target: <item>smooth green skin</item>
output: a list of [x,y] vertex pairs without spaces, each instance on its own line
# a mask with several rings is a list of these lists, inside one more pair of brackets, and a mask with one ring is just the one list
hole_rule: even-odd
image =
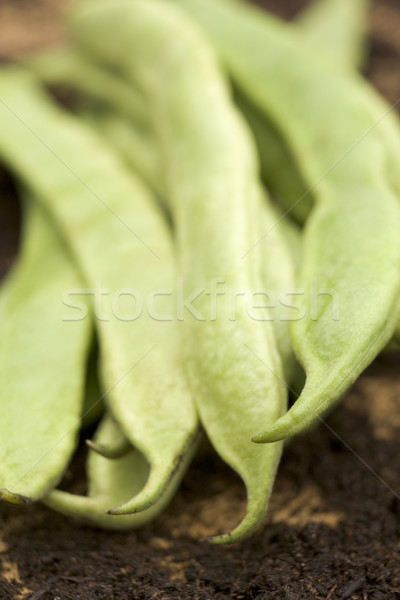
[[[288,328],[290,312],[278,300],[282,293],[293,290],[295,286],[295,271],[300,262],[300,233],[296,225],[283,218],[277,209],[272,206],[265,191],[261,191],[261,221],[260,236],[266,234],[258,248],[262,270],[262,280],[266,290],[271,292],[277,301],[272,308],[271,317],[273,321],[277,338],[277,342],[285,373],[285,380],[290,383],[294,367],[294,358]],[[162,202],[166,202],[163,198],[162,180],[154,136],[149,131],[143,133],[136,122],[129,121],[112,109],[103,109],[93,106],[91,110],[86,108],[84,115],[88,122],[116,148],[134,170],[139,173],[153,189]]]
[[[292,323],[291,331],[294,349],[307,374],[307,381],[300,397],[288,413],[273,426],[266,425],[262,433],[252,438],[258,442],[275,441],[300,432],[317,420],[342,394],[387,343],[393,331],[398,307],[400,275],[399,203],[400,181],[395,163],[400,159],[398,123],[379,96],[357,74],[329,68],[323,58],[310,51],[293,28],[269,18],[267,14],[244,4],[203,0],[180,0],[179,5],[185,8],[203,27],[215,44],[238,87],[280,132],[294,156],[304,179],[313,190],[317,203],[306,225],[303,240],[303,257],[298,286],[304,290],[299,307],[307,316]],[[333,321],[331,301],[328,296],[322,296],[313,304],[317,309],[313,316],[310,311],[313,284],[322,292],[329,290],[334,296],[339,312],[339,321]]]
[[[302,11],[294,22],[312,44],[319,48],[334,64],[344,67],[360,67],[365,58],[366,48],[366,25],[369,0],[315,0]],[[122,80],[105,69],[99,68],[88,58],[70,48],[64,48],[57,51],[43,53],[31,60],[30,64],[48,84],[69,84],[81,91],[104,102],[117,109],[128,118],[134,118],[138,131],[149,126],[145,103],[134,86],[130,86],[129,91]],[[299,223],[304,224],[313,204],[313,194],[309,193],[290,151],[277,130],[237,91],[237,101],[253,131],[258,146],[264,178],[270,191],[286,210],[295,204],[291,214]],[[125,133],[121,130],[117,138],[119,145],[131,143],[137,151],[136,156],[146,172],[149,168],[145,156],[141,156],[139,148],[140,140],[133,130]],[[106,120],[103,130],[107,135],[106,129],[118,128],[118,124]]]
[[[254,224],[259,213],[259,195],[256,159],[248,133],[231,103],[226,86],[207,44],[187,19],[165,2],[99,2],[85,3],[76,9],[71,26],[77,41],[101,62],[117,65],[143,94],[154,119],[155,130],[164,168],[165,194],[175,225],[178,253],[186,290],[190,293],[198,288],[209,287],[213,280],[222,279],[227,287],[237,291],[259,289],[261,268],[254,254],[253,260],[244,260],[244,255],[258,235]],[[239,297],[236,321],[230,319],[229,297],[225,295],[218,298],[218,317],[200,322],[190,315],[185,315],[187,366],[193,393],[204,428],[218,453],[242,478],[247,488],[248,504],[246,517],[231,533],[212,538],[214,543],[232,543],[250,535],[264,517],[281,450],[281,444],[259,447],[250,443],[250,437],[261,422],[273,423],[287,405],[282,372],[271,322],[254,321],[247,316]],[[203,294],[193,305],[200,314],[209,315],[209,297]]]
[[113,144],[133,168],[135,172],[139,172],[146,182],[159,197],[162,193],[162,185],[159,174],[160,168],[157,163],[157,154],[152,147],[154,136],[152,130],[147,107],[141,94],[121,77],[97,64],[89,57],[72,46],[50,51],[46,51],[34,57],[28,64],[45,84],[52,86],[66,86],[83,95],[83,107],[79,107],[79,114],[107,140],[111,138]]
[[[321,48],[323,53],[335,64],[344,67],[360,67],[365,59],[366,47],[366,25],[369,0],[315,0],[301,12],[295,23],[306,36],[310,42]],[[116,108],[129,118],[133,117],[139,128],[148,127],[148,118],[143,100],[132,85],[128,90],[120,78],[105,69],[98,68],[90,59],[76,53],[70,48],[62,48],[57,51],[47,52],[34,57],[29,63],[48,84],[68,84]],[[286,210],[304,195],[301,202],[296,204],[292,214],[299,223],[304,223],[312,207],[313,201],[312,193],[306,194],[307,189],[298,170],[291,160],[290,150],[286,146],[278,131],[243,98],[238,92],[237,102],[253,130],[258,146],[265,179],[268,187]],[[125,136],[125,144],[134,135],[129,132]],[[124,143],[124,132],[119,135],[120,144]],[[131,140],[136,148],[138,139]],[[114,123],[110,127],[119,127]]]
[[[304,36],[308,43],[312,43],[325,58],[333,63],[334,68],[340,67],[344,69],[360,68],[365,64],[367,49],[367,19],[370,0],[313,0],[292,22]],[[309,191],[296,160],[281,133],[271,120],[265,119],[262,111],[257,110],[254,106],[240,91],[236,89],[236,100],[251,128],[258,146],[263,176],[271,193],[286,211],[290,209],[291,217],[296,219],[298,223],[304,224],[312,208],[314,200],[313,190]]]
[[370,0],[313,0],[299,15],[294,22],[307,37],[311,41],[336,64],[344,68],[353,68],[360,69],[365,65],[367,50],[368,12],[371,4]]
[[[142,454],[133,448],[121,458],[111,460],[103,457],[95,452],[89,452],[87,464],[88,488],[88,496],[81,496],[58,490],[52,491],[42,500],[47,506],[69,517],[81,520],[91,525],[114,530],[134,529],[143,526],[158,516],[171,500],[191,460],[195,446],[193,446],[192,451],[186,454],[165,494],[158,499],[150,508],[139,513],[116,517],[105,513],[113,506],[123,504],[140,492],[146,484],[150,471],[150,467]],[[108,447],[124,437],[113,419],[107,414],[100,424],[96,433],[95,441],[98,446]]]
[[313,190],[309,190],[302,174],[301,168],[286,141],[272,121],[266,119],[262,111],[256,109],[252,103],[239,90],[235,90],[235,98],[236,102],[251,128],[256,142],[262,168],[262,175],[268,189],[273,197],[287,214],[302,226],[307,219],[315,201]]
[[2,284],[0,295],[0,414],[1,432],[0,455],[0,499],[16,504],[37,500],[58,483],[76,447],[83,401],[85,365],[92,333],[92,319],[88,317],[85,321],[70,323],[63,321],[64,306],[61,301],[64,289],[81,286],[81,279],[64,245],[45,211],[34,199],[24,204],[23,245],[16,263]]
[[[330,60],[335,68],[339,67],[348,69],[362,67],[366,57],[366,47],[367,15],[370,4],[369,0],[313,0],[299,15],[293,22],[299,32],[303,33],[303,43],[311,44],[321,52],[326,60]],[[313,190],[309,191],[296,159],[279,130],[271,120],[265,119],[263,112],[256,109],[240,90],[236,90],[236,100],[251,128],[257,143],[262,167],[262,172],[268,188],[274,197],[286,211],[290,209],[291,217],[296,219],[298,223],[304,224],[312,208],[314,200]],[[275,18],[270,17],[272,23]]]
[[[97,310],[96,324],[100,348],[102,386],[106,393],[105,401],[126,436],[145,456],[151,467],[150,476],[144,488],[129,505],[129,510],[144,510],[167,491],[175,472],[197,437],[198,419],[181,363],[181,343],[177,321],[158,321],[149,316],[145,303],[143,313],[135,321],[125,321],[115,317],[111,306],[113,295],[127,288],[137,290],[145,301],[155,291],[173,287],[176,280],[176,269],[169,229],[149,192],[126,168],[94,132],[56,106],[37,85],[35,79],[21,70],[9,68],[0,72],[0,120],[5,123],[0,136],[0,157],[35,192],[53,216],[68,241],[83,272],[89,290],[98,281],[110,294],[102,297],[101,311]],[[174,296],[163,296],[154,306],[160,315],[175,314]],[[128,307],[121,302],[118,309],[123,316],[132,311],[132,302]],[[64,313],[76,318],[77,310],[64,306]],[[79,294],[69,301],[76,304],[83,299]]]
[[118,113],[111,110],[100,110],[95,106],[90,110],[86,109],[83,116],[87,122],[115,148],[133,170],[141,175],[148,186],[152,189],[159,200],[163,203],[163,185],[160,173],[159,158],[157,149],[155,146],[154,137],[151,133],[141,131],[136,122],[129,121]]

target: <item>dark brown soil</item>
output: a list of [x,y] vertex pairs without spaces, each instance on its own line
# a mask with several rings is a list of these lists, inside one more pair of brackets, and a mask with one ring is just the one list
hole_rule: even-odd
[[[227,599],[260,600],[392,600],[400,596],[400,354],[391,354],[379,358],[357,382],[342,404],[316,429],[289,445],[283,458],[265,525],[252,539],[234,547],[212,547],[199,539],[232,527],[242,515],[245,504],[241,483],[205,444],[171,505],[157,521],[137,532],[113,533],[88,528],[51,512],[39,504],[17,509],[6,505],[0,505],[0,599],[37,600],[135,600]],[[63,1],[0,0],[0,57],[9,59],[24,51],[55,41],[60,35],[58,16]],[[400,98],[400,6],[397,0],[375,2],[372,14],[372,52],[368,75],[392,103]],[[10,182],[3,174],[0,178],[0,271],[4,274],[17,248],[19,211]],[[289,18],[305,2],[270,0],[262,3]],[[81,448],[77,464],[82,465],[85,451]]]

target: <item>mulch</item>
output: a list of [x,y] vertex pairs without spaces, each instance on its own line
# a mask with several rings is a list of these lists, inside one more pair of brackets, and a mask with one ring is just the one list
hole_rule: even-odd
[[[265,524],[250,540],[230,547],[214,547],[203,541],[204,537],[231,528],[243,515],[245,500],[242,484],[205,442],[188,472],[178,493],[165,512],[151,524],[135,532],[114,533],[93,529],[60,516],[39,504],[19,508],[1,504],[0,509],[0,598],[23,600],[183,600],[233,599],[240,600],[391,600],[400,596],[400,353],[392,352],[380,356],[356,383],[341,404],[318,427],[290,443],[285,450]],[[58,19],[63,1],[0,0],[0,59],[10,60],[22,52],[55,42],[62,34]],[[367,74],[391,103],[400,98],[400,7],[397,0],[382,0],[374,4],[371,19],[371,56]],[[19,212],[13,185],[3,173],[0,177],[0,274],[8,269],[18,246]],[[85,449],[82,443],[73,467],[67,474],[64,485],[73,490],[82,485]],[[262,3],[289,18],[306,2],[270,0]]]

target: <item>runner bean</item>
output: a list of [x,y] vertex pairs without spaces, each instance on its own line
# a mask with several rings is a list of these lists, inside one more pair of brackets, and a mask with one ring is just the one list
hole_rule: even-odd
[[306,36],[323,53],[330,56],[331,60],[343,68],[363,68],[366,59],[367,31],[368,25],[367,21],[368,13],[371,4],[370,0],[313,0],[298,16],[295,22]]
[[[178,252],[185,289],[198,294],[191,314],[185,316],[187,360],[186,365],[201,420],[212,443],[220,455],[242,478],[247,488],[248,504],[246,517],[231,533],[212,538],[215,543],[235,542],[250,534],[259,524],[264,516],[281,451],[281,444],[261,447],[249,443],[250,437],[263,419],[272,424],[285,408],[286,399],[281,366],[271,323],[249,318],[241,296],[259,288],[261,268],[257,260],[243,261],[243,255],[257,238],[256,226],[259,210],[258,166],[249,133],[231,102],[225,81],[217,67],[212,51],[193,25],[171,5],[162,2],[137,0],[133,2],[88,2],[76,8],[72,21],[72,29],[81,46],[91,52],[92,57],[110,65],[117,65],[143,94],[154,118],[154,128],[162,154],[165,198],[171,211],[177,238]],[[210,298],[218,300],[217,318],[210,317]],[[233,313],[228,297],[233,294],[237,304]],[[219,281],[222,295],[217,296]],[[211,294],[198,293],[205,289]]]
[[83,321],[68,323],[63,320],[64,309],[61,299],[65,289],[80,287],[81,279],[65,246],[49,217],[36,200],[30,198],[24,205],[23,245],[16,263],[2,284],[0,295],[0,415],[1,430],[0,443],[0,498],[9,502],[18,504],[38,499],[59,481],[76,447],[82,409],[86,361],[92,330],[92,319],[89,317]]
[[[85,521],[92,525],[115,530],[133,529],[144,525],[156,517],[167,505],[175,492],[193,454],[194,446],[181,463],[170,484],[167,491],[150,507],[139,513],[121,516],[117,518],[106,514],[109,507],[121,504],[140,493],[149,477],[150,468],[144,456],[137,450],[133,448],[122,457],[110,460],[101,456],[95,452],[89,452],[87,463],[88,491],[88,497],[57,490],[52,491],[42,500],[47,506],[67,516]],[[96,433],[95,442],[98,447],[113,445],[119,438],[122,442],[124,437],[114,420],[107,414],[100,424]]]

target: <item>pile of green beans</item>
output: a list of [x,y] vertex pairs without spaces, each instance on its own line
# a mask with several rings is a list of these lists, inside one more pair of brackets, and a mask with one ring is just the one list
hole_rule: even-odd
[[[233,531],[216,533],[213,544],[234,543],[250,535],[264,520],[285,439],[308,428],[333,406],[398,330],[400,293],[400,180],[396,166],[400,158],[400,128],[395,115],[356,70],[365,64],[367,0],[316,0],[290,25],[239,0],[86,0],[75,5],[69,16],[70,44],[0,69],[0,161],[15,177],[23,199],[24,225],[20,254],[0,289],[0,424],[0,498],[18,504],[37,500],[62,513],[108,529],[136,528],[156,517],[173,497],[204,433],[218,454],[241,478],[247,491],[247,512]],[[97,427],[93,440],[88,440],[88,494],[80,496],[57,488],[78,444],[78,432],[88,424]],[[71,93],[69,109],[59,104],[53,92],[61,87]],[[300,396],[288,411],[289,390]]]

